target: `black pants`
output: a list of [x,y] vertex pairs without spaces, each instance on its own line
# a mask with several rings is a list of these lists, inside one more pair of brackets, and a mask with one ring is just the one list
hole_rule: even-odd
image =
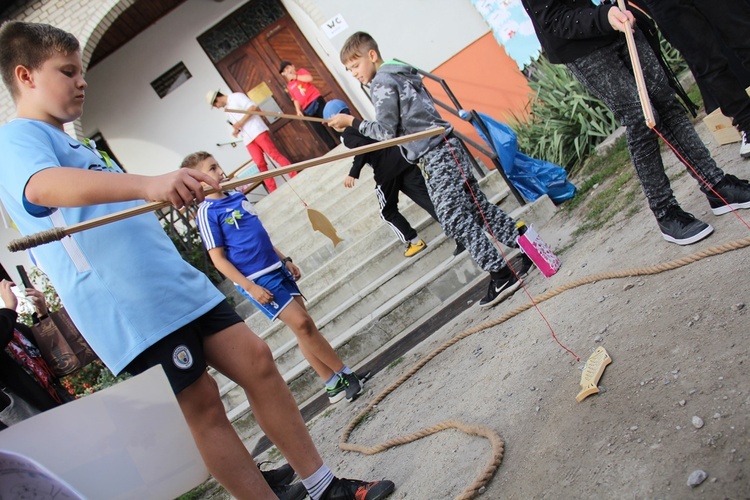
[[[329,150],[335,148],[338,144],[334,139],[329,132],[329,128],[318,122],[309,122],[316,133],[325,143]],[[308,106],[303,112],[304,115],[319,118],[323,118],[323,111],[326,103],[324,98],[321,96]],[[314,113],[308,114],[308,109],[313,108],[313,104],[317,104],[317,107]]]
[[380,206],[380,216],[392,229],[401,241],[405,243],[417,237],[417,232],[398,210],[398,196],[400,191],[422,208],[434,219],[439,222],[433,205],[430,199],[425,182],[417,166],[405,170],[395,178],[382,184],[376,184],[376,193]]
[[750,99],[742,85],[729,67],[727,59],[722,50],[722,44],[732,50],[746,69],[750,70],[750,4],[744,0],[644,0],[658,26],[668,41],[679,50],[696,78],[715,98],[724,114],[733,118],[733,124],[740,130],[750,133]]
[[[659,139],[655,133],[647,127],[642,111],[635,81],[632,71],[627,47],[623,36],[611,45],[603,47],[566,65],[583,86],[610,108],[620,123],[626,127],[629,153],[650,207],[657,219],[664,215],[669,207],[677,204],[662,162]],[[693,127],[682,107],[678,102],[655,55],[640,31],[636,26],[635,39],[642,68],[648,91],[656,116],[656,127],[665,137],[696,170],[697,174],[711,186],[719,182],[725,174],[718,167]],[[700,181],[701,190],[708,190]],[[692,169],[687,170],[695,178]]]

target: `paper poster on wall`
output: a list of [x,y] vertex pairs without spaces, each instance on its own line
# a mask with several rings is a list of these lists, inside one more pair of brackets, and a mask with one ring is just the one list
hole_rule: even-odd
[[333,38],[334,36],[347,29],[348,25],[341,14],[339,14],[326,21],[322,26],[321,24],[321,29],[326,33],[329,38]]
[[537,57],[541,49],[531,21],[522,5],[520,0],[472,0],[472,3],[485,20],[492,30],[495,38],[505,49],[507,54],[516,61],[520,69],[531,62],[531,60]]

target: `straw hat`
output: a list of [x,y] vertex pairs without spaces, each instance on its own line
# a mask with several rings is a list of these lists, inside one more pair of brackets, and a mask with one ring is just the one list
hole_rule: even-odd
[[214,105],[214,101],[215,101],[217,96],[220,91],[218,88],[217,90],[209,91],[206,95],[206,100],[209,105],[213,109]]

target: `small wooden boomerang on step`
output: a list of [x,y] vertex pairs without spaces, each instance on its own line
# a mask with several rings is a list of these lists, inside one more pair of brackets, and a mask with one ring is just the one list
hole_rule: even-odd
[[[220,185],[220,191],[229,190],[244,185],[281,175],[302,170],[342,159],[433,136],[445,133],[445,128],[437,127],[431,129],[363,146],[327,156],[314,158],[271,171],[264,172],[243,178],[231,180]],[[66,236],[128,218],[168,207],[172,204],[167,201],[146,203],[142,205],[103,216],[65,227],[58,227],[30,235],[11,241],[8,245],[8,249],[13,252],[29,249],[43,244],[61,240]],[[210,194],[218,191],[212,188],[205,190],[205,194]]]

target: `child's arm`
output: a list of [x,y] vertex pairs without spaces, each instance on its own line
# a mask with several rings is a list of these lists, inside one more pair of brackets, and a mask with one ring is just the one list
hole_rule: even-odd
[[309,83],[313,82],[313,77],[309,71],[305,69],[301,68],[299,70],[298,68],[296,75],[296,79],[302,82]]
[[254,283],[248,279],[227,259],[224,251],[224,247],[215,247],[207,251],[214,265],[224,276],[240,286],[256,300],[259,304],[267,304],[273,300],[273,294],[268,290]]
[[274,246],[274,250],[279,258],[293,277],[296,282],[301,276],[301,272],[299,268],[290,260],[284,262],[284,260],[287,257],[283,254]]
[[353,115],[341,114],[335,115],[327,120],[327,124],[335,129],[344,129],[351,126],[364,136],[380,141],[391,139],[397,136],[400,119],[399,91],[397,83],[384,77],[372,81],[371,92],[372,99],[376,110],[376,121],[358,120]]
[[142,199],[148,201],[168,201],[176,208],[180,208],[194,201],[201,202],[204,198],[203,182],[218,190],[220,185],[206,174],[193,169],[181,169],[159,176],[147,176],[89,170],[67,167],[44,168],[33,174],[26,185],[24,193],[28,201],[36,205],[47,207],[74,207]]
[[563,5],[558,2],[550,2],[546,0],[524,0],[524,6],[529,13],[538,20],[538,24],[544,32],[559,38],[570,39],[588,39],[611,34],[616,29],[609,18],[611,9],[623,14],[617,7],[610,5],[591,6],[586,8],[573,8]]
[[295,99],[293,99],[293,102],[295,107],[295,111],[297,116],[304,116],[300,103]]

